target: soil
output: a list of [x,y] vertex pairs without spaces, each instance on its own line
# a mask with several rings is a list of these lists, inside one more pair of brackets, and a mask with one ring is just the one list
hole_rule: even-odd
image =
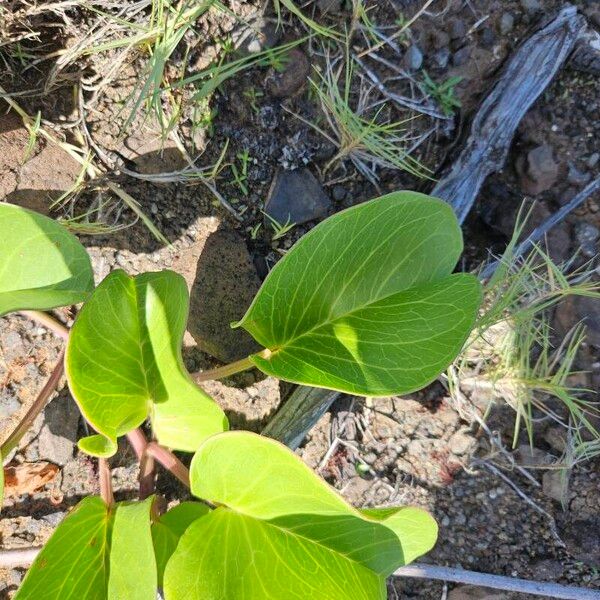
[[[89,134],[103,153],[104,175],[82,189],[67,203],[50,210],[51,202],[76,185],[82,168],[61,149],[39,136],[28,151],[30,136],[14,112],[1,111],[0,120],[0,193],[4,199],[59,217],[76,217],[104,205],[103,222],[128,228],[80,237],[91,256],[97,282],[118,267],[132,274],[167,268],[183,273],[191,291],[191,316],[183,354],[190,373],[245,356],[253,341],[226,326],[243,315],[262,279],[288,248],[318,221],[306,221],[278,240],[263,211],[277,172],[307,167],[330,199],[330,214],[386,192],[403,188],[427,190],[429,183],[402,171],[384,168],[370,181],[349,159],[329,164],[338,149],[311,126],[319,111],[308,81],[311,64],[323,66],[323,56],[314,43],[304,42],[284,69],[254,66],[223,84],[211,101],[212,122],[207,130],[194,130],[192,115],[185,113],[180,124],[181,142],[202,167],[213,166],[226,146],[217,186],[238,217],[222,207],[211,191],[198,182],[154,183],[127,175],[123,168],[142,174],[171,173],[189,164],[172,139],[162,145],[152,119],[137,118],[121,135],[127,112],[122,107],[134,91],[143,57],[121,65],[109,86],[93,99],[85,120]],[[527,477],[493,449],[486,434],[460,414],[444,387],[437,382],[417,395],[369,401],[344,395],[319,421],[297,453],[355,506],[414,504],[430,509],[440,524],[439,542],[425,562],[486,572],[600,589],[600,459],[579,463],[570,474],[568,489],[557,500],[547,466],[561,458],[563,433],[549,420],[538,419],[531,449],[524,435],[512,451],[514,413],[505,405],[491,407],[490,426],[517,465],[526,467]],[[488,178],[465,225],[465,268],[473,267],[506,245],[523,199],[536,201],[530,226],[534,226],[580,191],[600,170],[600,77],[565,66],[522,121],[505,170]],[[437,0],[398,42],[401,55],[385,45],[378,54],[390,63],[419,59],[412,46],[422,55],[423,67],[435,82],[460,77],[455,91],[461,105],[448,120],[421,115],[407,124],[413,137],[430,132],[414,155],[434,173],[451,157],[457,140],[507,57],[538,23],[562,4],[556,0],[480,1]],[[97,466],[74,445],[87,432],[64,383],[9,461],[9,467],[38,474],[38,488],[7,496],[1,513],[0,542],[4,549],[43,544],[66,513],[85,495],[99,493]],[[0,437],[4,439],[44,385],[63,345],[53,334],[19,314],[0,318]],[[57,137],[74,144],[78,109],[71,86],[79,77],[91,81],[110,64],[111,55],[82,59],[44,88],[55,64],[50,60],[35,69],[20,70],[13,56],[4,57],[0,38],[0,59],[9,61],[0,82],[32,116],[41,111],[43,122]],[[233,427],[260,431],[289,393],[289,386],[251,371],[227,380],[202,385],[225,408]],[[547,236],[551,256],[562,261],[581,248],[576,264],[596,259],[600,234],[600,197],[595,196]],[[586,386],[600,390],[599,306],[572,301],[559,309],[555,327],[562,332],[586,317],[591,335],[576,366],[587,373]],[[188,60],[191,71],[203,69],[218,52],[217,38],[238,33],[234,19],[205,17],[198,24],[198,39]],[[389,581],[389,597],[430,599],[470,597],[457,585],[395,578]],[[137,462],[124,443],[111,464],[117,500],[137,497]],[[422,3],[411,0],[367,1],[370,18],[385,31],[414,14]],[[171,244],[159,242],[129,208],[115,203],[103,185],[109,179],[131,195]],[[349,17],[343,2],[319,2],[316,16],[325,23],[340,23]],[[60,37],[47,32],[41,39],[23,42],[35,49],[69,48],[69,28],[65,26]],[[0,573],[0,598],[11,598],[25,572],[21,568]],[[162,473],[157,488],[170,501],[187,497],[187,492]],[[273,33],[272,43],[298,39],[303,30],[285,14],[286,27]],[[574,2],[594,27],[600,28],[600,12],[594,0]],[[235,183],[231,163],[241,168],[240,154],[248,151],[246,187]],[[409,94],[411,81],[391,79],[396,94]],[[389,102],[383,106],[393,121],[408,115]],[[230,2],[246,18],[255,10],[253,3]],[[393,76],[383,63],[367,63],[381,78]],[[89,18],[70,12],[71,26],[87,26]],[[75,310],[58,310],[54,314],[68,326]],[[483,595],[474,597],[527,598],[515,594]],[[42,30],[51,24],[41,19],[31,23]],[[39,474],[33,465],[54,465]]]

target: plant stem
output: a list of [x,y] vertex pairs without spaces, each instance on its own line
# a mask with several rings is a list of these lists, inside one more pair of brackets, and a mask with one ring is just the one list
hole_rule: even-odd
[[[218,368],[209,370],[194,374],[193,377],[196,382],[200,382],[219,379],[226,377],[239,372],[247,370],[254,367],[254,365],[250,359],[250,356],[240,360]],[[271,350],[266,349],[257,354],[263,358],[268,358],[271,354]]]
[[139,480],[139,499],[142,501],[154,493],[155,485],[155,467],[154,458],[146,452],[148,444],[146,438],[140,428],[137,428],[127,434],[128,439],[135,452],[140,464],[138,482]]
[[20,314],[28,318],[37,322],[51,331],[59,337],[67,341],[69,334],[69,329],[49,314],[41,311],[20,311]]
[[57,363],[50,377],[27,412],[0,448],[0,454],[5,457],[17,446],[23,436],[30,428],[38,414],[42,411],[51,395],[53,394],[64,372],[64,349],[59,355]]
[[133,449],[138,459],[141,460],[145,452],[148,443],[143,433],[139,427],[127,433],[127,437],[129,442]]
[[183,464],[172,452],[156,443],[157,442],[149,442],[146,447],[146,453],[158,461],[162,466],[168,470],[187,487],[190,488],[190,482],[189,471]]
[[114,499],[111,476],[111,470],[107,460],[103,458],[99,458],[99,467],[100,489],[101,496],[107,506],[110,507],[114,504]]

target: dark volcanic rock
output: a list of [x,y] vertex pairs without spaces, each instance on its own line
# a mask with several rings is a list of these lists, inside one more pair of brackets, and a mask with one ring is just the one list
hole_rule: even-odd
[[292,171],[280,170],[276,175],[271,187],[265,207],[265,213],[281,224],[290,223],[300,224],[325,217],[331,206],[331,201],[319,182],[306,167]]

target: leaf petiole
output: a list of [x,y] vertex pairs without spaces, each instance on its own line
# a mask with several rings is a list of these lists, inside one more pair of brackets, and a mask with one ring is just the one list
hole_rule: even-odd
[[149,442],[146,447],[146,454],[153,458],[169,471],[187,487],[190,488],[190,480],[189,471],[185,466],[172,452],[156,443],[157,442]]
[[[194,379],[197,383],[205,381],[221,379],[226,377],[249,369],[255,366],[249,357],[240,360],[218,368],[205,371],[194,374]],[[270,350],[266,349],[259,353],[259,356],[266,359],[270,356],[271,352]]]

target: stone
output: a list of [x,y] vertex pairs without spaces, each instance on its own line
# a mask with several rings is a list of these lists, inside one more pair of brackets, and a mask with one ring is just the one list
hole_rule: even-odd
[[412,71],[417,71],[422,67],[424,58],[423,54],[419,47],[415,44],[412,44],[408,49],[404,55],[403,60],[404,66],[408,69]]
[[60,147],[45,140],[38,140],[27,157],[27,149],[30,137],[19,116],[9,113],[0,113],[0,199],[48,215],[51,203],[74,186],[81,171],[81,165]]
[[75,446],[77,442],[80,413],[76,404],[69,394],[64,391],[44,408],[42,425],[37,440],[39,457],[60,466],[66,465],[73,457]]
[[569,476],[569,471],[565,469],[560,469],[558,468],[545,471],[542,478],[542,492],[548,497],[564,505],[566,504],[568,490]]
[[467,429],[461,429],[452,435],[448,443],[451,452],[456,455],[463,455],[474,449],[477,444],[476,440],[469,433]]
[[219,404],[226,414],[232,429],[241,429],[260,432],[274,415],[281,403],[281,395],[279,381],[272,377],[268,377],[244,388],[229,386],[222,381],[206,381],[200,383],[201,387]]
[[341,6],[342,5],[341,0],[317,0],[317,6],[319,10],[322,14],[331,13],[335,13],[340,12]]
[[556,581],[564,576],[565,567],[560,560],[546,559],[542,559],[535,563],[531,567],[534,576],[533,578],[537,580],[548,581]]
[[596,167],[596,166],[600,161],[600,153],[596,152],[597,153],[593,153],[588,159],[586,164],[588,168],[592,169]]
[[447,46],[437,51],[433,56],[433,60],[437,67],[441,69],[445,69],[448,66],[450,58],[450,50]]
[[506,12],[502,14],[500,21],[500,31],[502,35],[506,35],[511,32],[514,28],[515,20],[514,16],[510,12]]
[[575,227],[575,237],[578,247],[580,248],[583,255],[589,258],[596,256],[598,252],[598,242],[600,238],[600,230],[595,226],[590,223],[584,222],[579,222]]
[[236,49],[245,55],[255,54],[267,50],[276,46],[280,39],[281,35],[281,28],[277,27],[277,24],[261,16],[257,16],[251,20],[245,20],[241,23],[239,28],[232,33],[232,39]]
[[323,218],[327,215],[331,207],[331,201],[319,182],[307,167],[290,171],[279,169],[271,185],[265,207],[265,213],[280,224],[291,223],[299,224]]
[[492,49],[496,41],[496,37],[492,28],[490,27],[484,27],[481,31],[480,37],[481,41],[481,45],[485,48]]
[[452,59],[453,66],[457,67],[465,65],[469,61],[471,54],[471,49],[469,46],[465,46],[457,51],[453,54]]
[[295,95],[304,85],[308,79],[310,72],[310,64],[306,54],[297,48],[292,48],[286,55],[286,60],[282,70],[280,71],[273,69],[266,80],[266,85],[267,89],[271,95],[277,98],[286,98]]
[[450,591],[447,597],[450,600],[509,600],[510,596],[507,592],[503,592],[486,588],[470,585],[460,585]]
[[586,185],[592,178],[591,173],[584,172],[577,169],[574,165],[570,165],[567,176],[567,181],[572,185],[579,187]]
[[542,3],[538,0],[521,0],[521,5],[524,10],[529,14],[534,14],[542,11],[543,9]]
[[[243,358],[258,350],[259,346],[247,332],[241,328],[231,329],[230,323],[241,319],[260,286],[255,267],[243,239],[233,230],[217,226],[216,219],[207,218],[202,220],[202,229],[191,246],[182,250],[181,255],[174,261],[172,269],[184,276],[190,291],[190,308],[188,322],[188,332],[200,349],[227,363]],[[189,345],[190,340],[186,338],[185,342]]]
[[574,326],[581,321],[586,327],[586,341],[590,344],[600,347],[600,300],[591,297],[573,296],[569,296],[559,304],[555,312],[555,327],[559,335],[564,335]]
[[531,150],[525,155],[520,155],[517,160],[516,169],[520,176],[521,189],[526,193],[534,196],[539,194],[552,188],[558,179],[559,170],[559,166],[554,158],[552,146],[545,144]]
[[135,164],[137,171],[143,174],[150,174],[167,173],[182,170],[187,166],[187,162],[175,142],[171,138],[163,139],[158,127],[146,124],[124,140],[120,152],[125,158],[130,160]]
[[379,412],[375,412],[373,418],[370,428],[376,439],[385,439],[394,438],[402,431],[397,421]]
[[520,466],[538,468],[547,465],[554,459],[542,450],[531,446],[527,444],[523,444],[518,447],[515,453],[515,458]]
[[467,32],[467,27],[464,20],[456,18],[452,21],[449,32],[451,40],[462,40],[466,36]]
[[337,184],[333,187],[332,191],[332,195],[334,200],[338,202],[343,200],[345,198],[347,194],[346,190],[343,185]]

